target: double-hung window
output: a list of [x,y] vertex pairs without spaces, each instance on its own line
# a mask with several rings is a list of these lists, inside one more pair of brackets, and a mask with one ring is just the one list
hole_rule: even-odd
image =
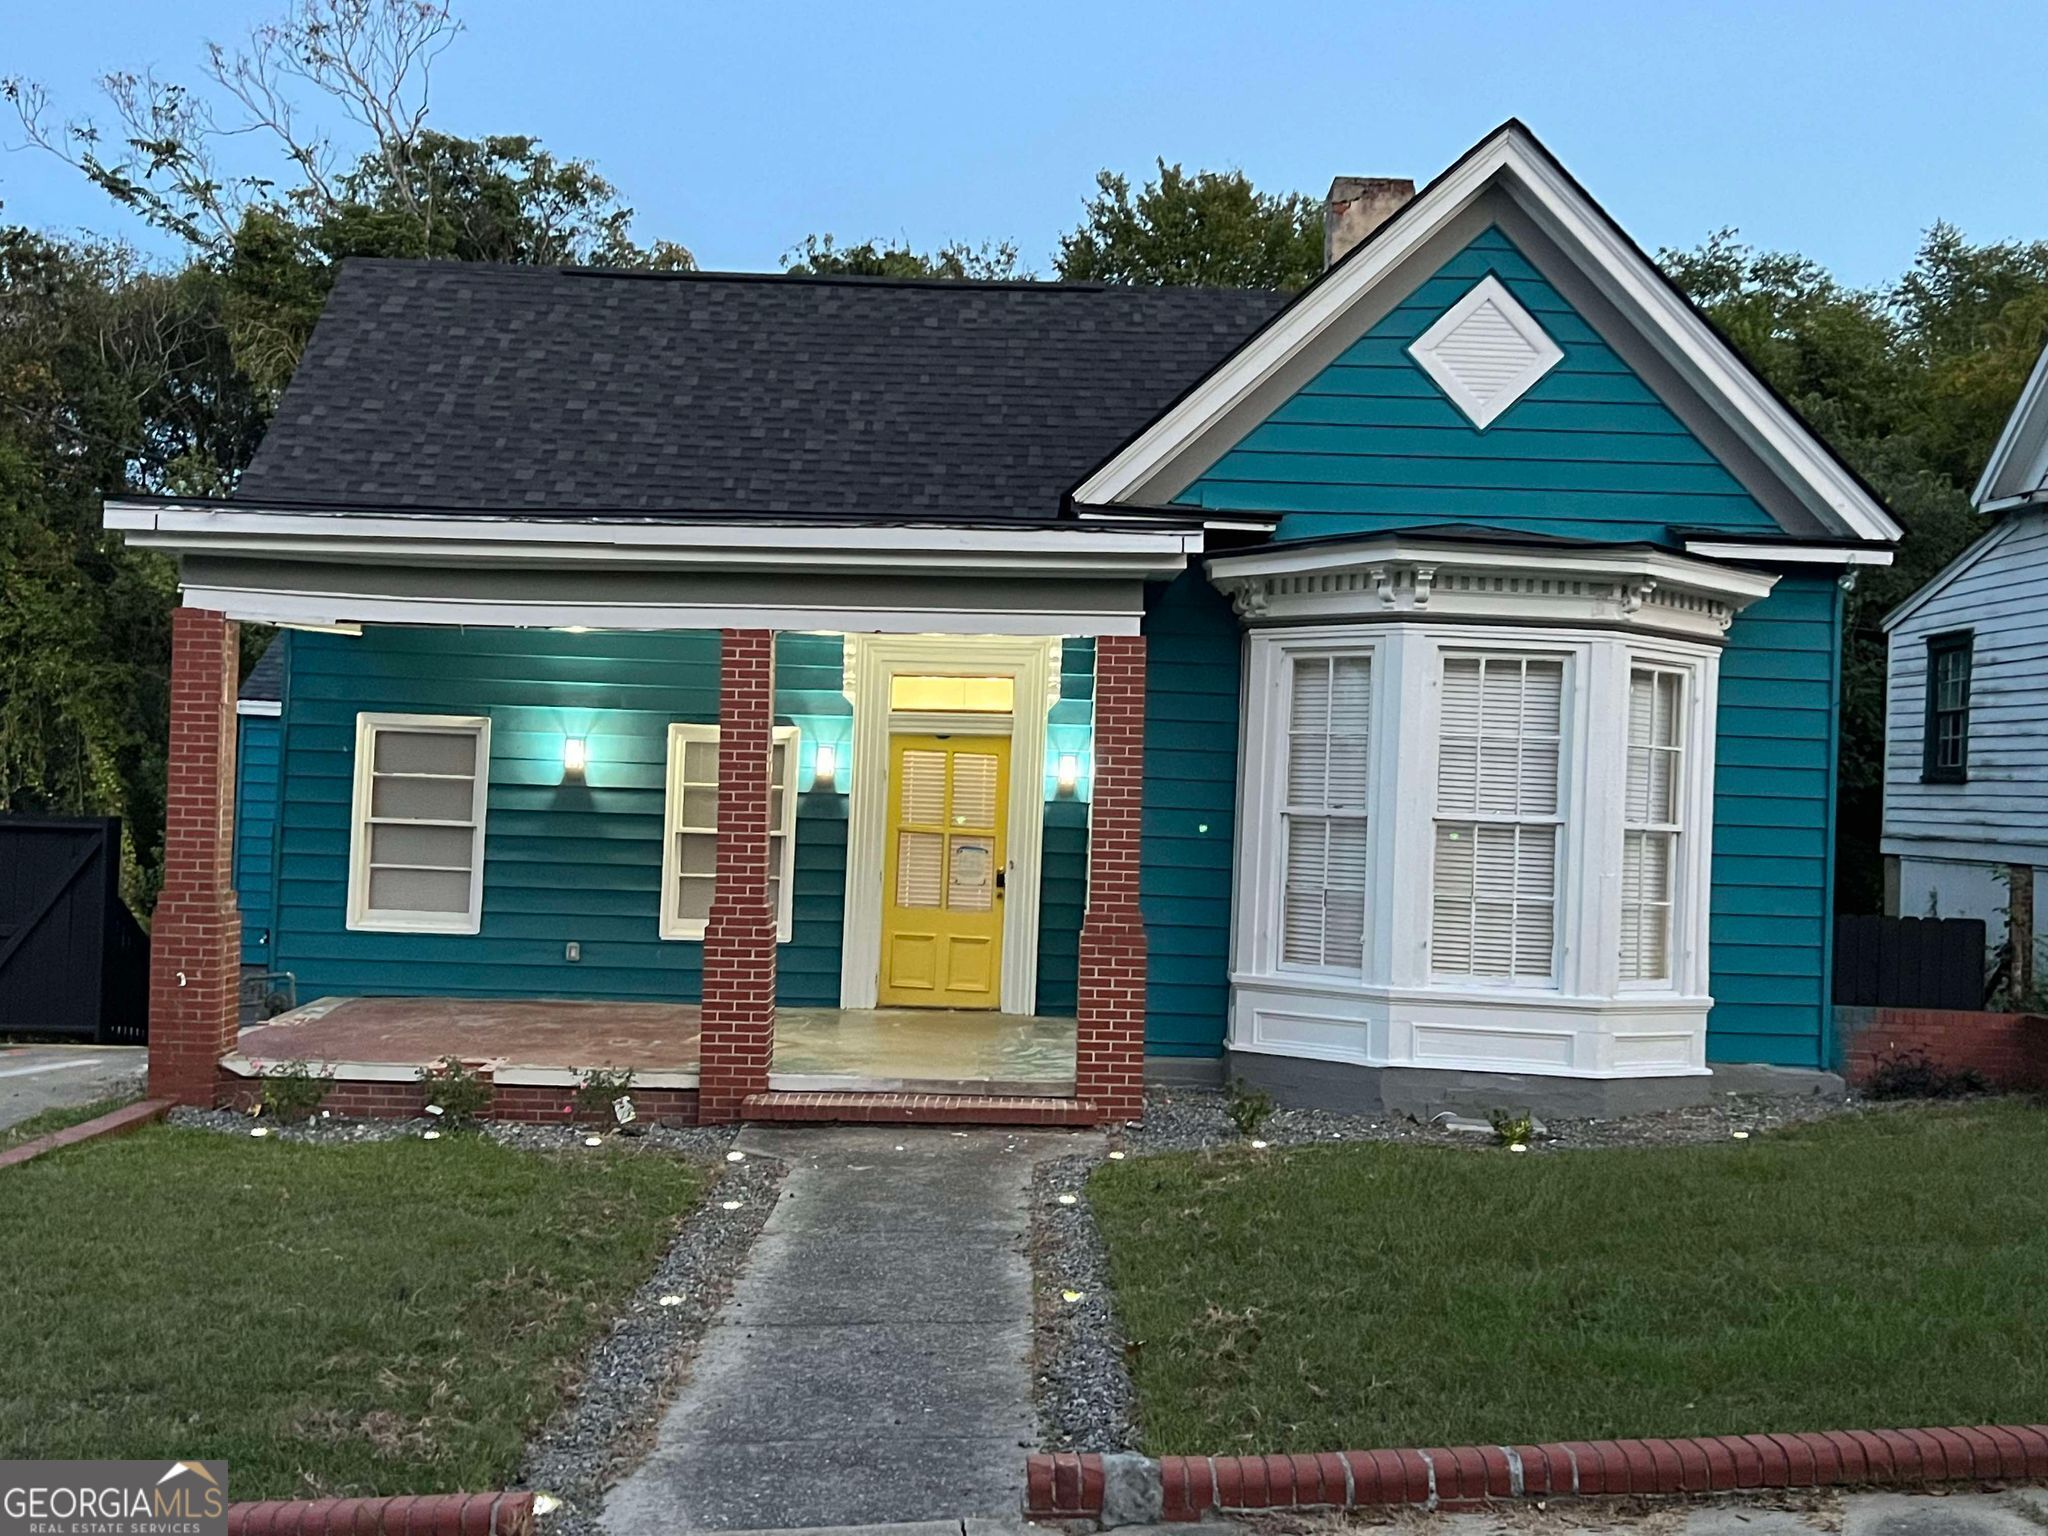
[[1923,781],[1961,783],[1967,780],[1970,687],[1973,658],[1973,634],[1969,630],[1935,635],[1927,640],[1926,707],[1923,745]]
[[1562,817],[1561,772],[1565,663],[1557,657],[1532,654],[1446,654],[1440,673],[1434,866],[1431,899],[1431,970],[1439,976],[1501,978],[1530,983],[1551,981],[1555,977],[1556,902]]
[[1371,658],[1361,654],[1298,654],[1290,664],[1282,848],[1281,959],[1287,966],[1359,971],[1363,964],[1366,923],[1367,798],[1370,766]]
[[1684,674],[1673,670],[1635,665],[1629,675],[1621,896],[1620,977],[1623,982],[1668,983],[1672,978],[1671,955],[1676,870],[1682,826],[1681,789],[1684,782]]
[[349,876],[348,927],[358,930],[476,934],[480,927],[490,730],[489,718],[364,713],[358,716]]
[[[719,803],[719,727],[712,724],[673,723],[669,728],[660,932],[663,939],[703,939],[715,885]],[[769,903],[776,916],[778,941],[788,942],[792,934],[792,905],[797,796],[798,732],[794,726],[775,727],[771,749]]]

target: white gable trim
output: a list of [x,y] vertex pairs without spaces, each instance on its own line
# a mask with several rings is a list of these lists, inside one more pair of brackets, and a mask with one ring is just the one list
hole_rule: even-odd
[[1999,436],[1970,500],[1982,512],[1993,513],[2031,502],[2048,500],[2048,348],[2044,348]]
[[1669,284],[1519,123],[1509,122],[1464,157],[1403,210],[1075,490],[1074,501],[1099,505],[1141,501],[1148,483],[1226,418],[1247,396],[1273,379],[1360,299],[1489,187],[1499,185],[1565,250],[1584,254],[1587,274],[1657,350],[1775,472],[1802,488],[1853,537],[1896,542],[1902,532],[1860,482],[1834,457]]

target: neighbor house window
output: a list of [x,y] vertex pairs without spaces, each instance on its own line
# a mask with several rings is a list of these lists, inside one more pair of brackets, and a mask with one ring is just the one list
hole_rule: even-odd
[[1637,666],[1630,671],[1621,894],[1620,977],[1625,982],[1657,982],[1670,980],[1675,867],[1681,825],[1684,677],[1677,671]]
[[1283,809],[1282,960],[1286,965],[1359,971],[1363,964],[1366,918],[1367,797],[1370,773],[1371,660],[1365,655],[1301,655],[1291,659]]
[[1923,780],[1933,782],[1964,782],[1967,778],[1970,685],[1973,655],[1973,633],[1965,631],[1932,636],[1927,642],[1927,697],[1923,749]]
[[480,926],[490,727],[488,718],[385,714],[358,715],[347,924],[353,929],[474,934]]
[[1556,886],[1561,815],[1560,780],[1564,662],[1553,656],[1493,654],[1445,656],[1442,663],[1438,730],[1434,874],[1431,896],[1431,969],[1438,975],[1546,981],[1554,976]]
[[[669,728],[660,932],[663,938],[701,940],[704,935],[715,885],[719,795],[719,726],[676,723]],[[769,900],[776,917],[778,941],[787,942],[791,938],[798,746],[796,727],[776,727],[772,739],[770,813]]]

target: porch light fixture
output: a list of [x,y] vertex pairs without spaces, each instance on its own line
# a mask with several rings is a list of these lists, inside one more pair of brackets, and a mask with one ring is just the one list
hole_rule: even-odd
[[836,779],[836,751],[833,746],[822,744],[816,748],[814,760],[814,785],[832,785]]
[[1070,794],[1076,789],[1078,778],[1078,757],[1074,754],[1061,754],[1057,764],[1057,786],[1060,793]]
[[565,777],[579,779],[584,776],[586,765],[586,744],[584,738],[572,737],[565,737],[563,751],[563,766]]

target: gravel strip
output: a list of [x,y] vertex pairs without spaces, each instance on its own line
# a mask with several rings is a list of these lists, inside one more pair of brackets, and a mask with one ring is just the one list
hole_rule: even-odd
[[[1035,1335],[1034,1379],[1043,1448],[1067,1451],[1114,1451],[1135,1448],[1134,1394],[1126,1362],[1124,1339],[1115,1316],[1107,1253],[1086,1195],[1086,1180],[1101,1158],[1089,1152],[1038,1164],[1032,1186]],[[1062,1193],[1078,1197],[1072,1206],[1059,1203]],[[1067,1302],[1067,1291],[1081,1292],[1081,1301]]]
[[[288,1123],[231,1109],[203,1110],[181,1106],[166,1118],[174,1125],[245,1137],[260,1129],[267,1137],[285,1141],[332,1145],[416,1139],[428,1133],[445,1134],[449,1128],[435,1117],[354,1119],[320,1114],[302,1122]],[[709,1160],[722,1158],[736,1134],[731,1126],[678,1127],[650,1124],[638,1136],[605,1135],[605,1140],[620,1147],[653,1150]],[[484,1121],[475,1130],[500,1145],[531,1151],[553,1151],[579,1146],[602,1126]]]
[[[529,1443],[517,1485],[547,1491],[562,1503],[545,1521],[547,1536],[599,1536],[605,1491],[650,1448],[665,1409],[686,1377],[696,1344],[723,1303],[774,1203],[785,1169],[778,1161],[751,1158],[728,1165],[703,1204],[688,1220],[651,1277],[625,1305],[609,1333],[593,1347],[567,1403]],[[730,1142],[731,1129],[701,1128]]]

